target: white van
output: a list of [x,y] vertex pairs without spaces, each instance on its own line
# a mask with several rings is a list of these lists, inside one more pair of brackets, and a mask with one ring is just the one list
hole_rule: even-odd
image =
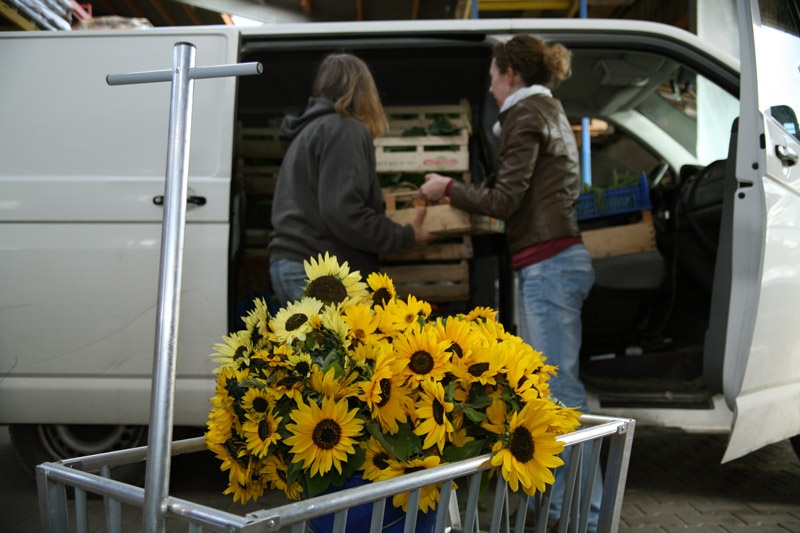
[[[174,43],[187,40],[197,47],[197,66],[258,61],[264,65],[263,75],[196,81],[190,154],[187,217],[174,420],[176,425],[203,428],[213,393],[211,346],[237,325],[243,303],[257,294],[266,275],[263,243],[250,239],[269,230],[268,198],[243,189],[240,178],[241,129],[276,126],[283,116],[304,109],[317,61],[332,50],[350,50],[370,64],[386,106],[447,105],[467,100],[471,114],[470,163],[472,179],[479,180],[496,168],[495,142],[490,130],[498,112],[487,90],[491,45],[521,31],[566,44],[574,53],[573,76],[555,91],[571,118],[590,117],[605,125],[591,140],[593,184],[602,186],[623,172],[646,174],[649,208],[633,215],[652,218],[653,247],[636,253],[596,258],[597,282],[584,308],[583,372],[594,411],[697,431],[731,431],[727,461],[779,440],[800,435],[800,338],[796,306],[800,299],[800,181],[797,111],[800,107],[800,24],[796,4],[788,0],[742,9],[741,63],[685,31],[659,24],[618,20],[469,20],[275,25],[249,28],[207,27],[124,31],[0,32],[0,424],[8,424],[21,458],[30,466],[42,461],[143,444],[148,423],[162,211],[170,84],[108,86],[107,74],[169,69]],[[497,306],[507,327],[514,329],[513,292],[501,235],[474,237],[470,305]],[[631,213],[581,221],[586,232],[630,223]]]

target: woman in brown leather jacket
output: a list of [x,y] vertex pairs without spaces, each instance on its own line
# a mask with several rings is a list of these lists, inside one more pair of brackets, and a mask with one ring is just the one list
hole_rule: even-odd
[[[448,195],[452,206],[473,213],[478,213],[505,220],[512,269],[517,272],[521,336],[559,368],[558,375],[549,383],[554,396],[569,406],[586,411],[586,393],[579,376],[579,355],[581,339],[581,307],[595,279],[591,258],[581,239],[574,206],[580,193],[579,157],[574,134],[560,101],[552,97],[551,87],[571,74],[571,53],[561,44],[549,45],[531,35],[517,35],[507,42],[495,46],[490,70],[491,84],[489,89],[501,110],[493,132],[499,136],[499,169],[493,188],[481,188],[435,174],[428,174],[420,192],[434,202]],[[597,475],[589,519],[589,531],[595,529],[599,508],[601,486]],[[561,476],[557,475],[550,515],[555,520],[560,514],[559,490],[563,493]]]

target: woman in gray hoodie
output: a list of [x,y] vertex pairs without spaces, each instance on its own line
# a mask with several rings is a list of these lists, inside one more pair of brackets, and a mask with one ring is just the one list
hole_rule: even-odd
[[429,237],[422,227],[425,210],[421,208],[412,224],[403,226],[387,218],[377,174],[373,140],[387,129],[387,120],[370,70],[362,60],[350,54],[337,53],[327,56],[319,67],[307,109],[300,117],[285,117],[281,129],[293,139],[282,163],[274,195],[271,220],[273,229],[269,242],[270,274],[274,292],[281,304],[301,299],[306,278],[303,261],[326,252],[336,256],[340,263],[347,261],[351,271],[358,270],[364,279],[379,267],[378,256],[428,242]]

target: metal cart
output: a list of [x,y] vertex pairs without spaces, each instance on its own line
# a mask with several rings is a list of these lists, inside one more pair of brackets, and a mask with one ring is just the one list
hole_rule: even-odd
[[[105,529],[110,532],[123,532],[123,516],[128,508],[136,510],[142,518],[141,530],[148,532],[166,531],[168,523],[179,523],[188,531],[268,532],[281,531],[304,532],[311,518],[334,513],[333,532],[344,532],[348,509],[372,503],[372,532],[381,531],[386,500],[396,494],[410,492],[404,529],[405,533],[414,533],[421,487],[441,483],[440,503],[436,513],[435,532],[513,531],[522,533],[530,516],[535,531],[545,532],[551,491],[536,495],[529,513],[528,495],[510,493],[506,482],[497,474],[494,492],[486,492],[492,502],[480,497],[483,473],[491,469],[486,455],[274,508],[261,510],[242,516],[169,496],[169,475],[172,456],[206,451],[203,437],[172,442],[172,429],[180,290],[187,191],[189,134],[194,79],[255,74],[262,72],[260,63],[194,68],[195,47],[190,43],[175,43],[172,70],[110,75],[107,79],[109,85],[171,81],[172,85],[164,206],[149,439],[148,446],[41,464],[36,468],[42,529],[49,532],[96,531],[98,524],[89,524],[87,505],[89,494],[103,497]],[[603,445],[607,444],[603,470],[603,496],[598,531],[609,532],[617,531],[635,424],[633,420],[584,415],[581,429],[558,438],[572,451],[567,468],[567,479],[558,531],[585,531],[591,490],[581,490],[581,481],[591,488]],[[112,468],[146,461],[145,488],[137,487],[111,478]],[[452,481],[460,481],[458,486],[466,490],[466,502],[459,503]],[[491,507],[488,522],[479,518],[479,506]],[[75,496],[69,505],[68,487]]]

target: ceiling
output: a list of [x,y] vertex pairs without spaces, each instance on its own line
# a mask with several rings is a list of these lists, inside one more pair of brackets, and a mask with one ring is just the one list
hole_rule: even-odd
[[[233,24],[232,16],[239,16],[267,23],[326,21],[435,19],[470,18],[475,4],[480,18],[509,18],[580,17],[580,0],[337,0],[146,0],[63,0],[73,4],[72,20],[73,27],[89,25],[86,19],[92,16],[96,25],[101,17],[121,17],[123,24],[128,19],[145,19],[143,23],[157,27]],[[656,21],[687,28],[688,24],[689,0],[585,0],[588,18],[623,18]],[[0,0],[0,7],[20,5],[20,0]],[[95,27],[110,27],[99,24]],[[25,0],[29,4],[36,0]]]

